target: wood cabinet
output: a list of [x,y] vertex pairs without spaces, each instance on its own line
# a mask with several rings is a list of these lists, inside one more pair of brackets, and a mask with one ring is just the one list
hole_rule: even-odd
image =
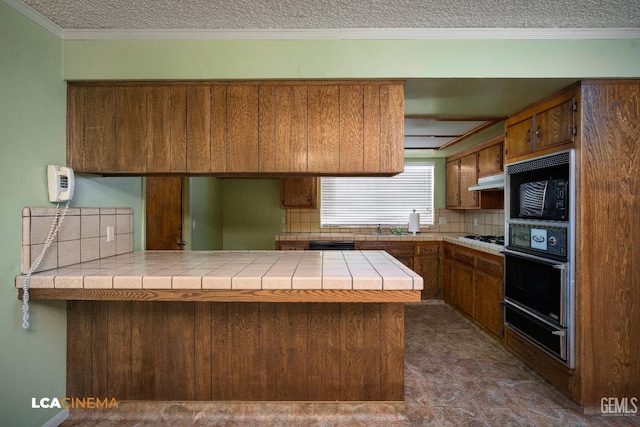
[[531,153],[544,154],[551,148],[574,143],[577,132],[576,120],[577,106],[575,87],[565,91],[531,107],[507,119],[505,123],[505,161],[515,161]]
[[489,254],[449,243],[445,243],[443,267],[443,296],[446,301],[474,320],[487,331],[501,339],[503,335],[503,311],[501,303],[503,299],[503,257]]
[[499,174],[503,171],[502,152],[502,136],[486,142],[470,150],[448,157],[446,161],[446,189],[445,202],[448,209],[502,209],[504,197],[501,191],[482,192],[478,191],[468,191],[469,186],[476,185],[479,177]]
[[499,137],[497,142],[479,150],[478,153],[478,177],[483,177],[496,175],[503,172],[503,148],[502,137]]
[[318,200],[317,181],[317,177],[288,177],[280,179],[280,188],[281,208],[307,208],[314,209],[318,207],[317,198]]
[[[580,82],[542,102],[534,105],[508,119],[505,145],[508,160],[513,161],[576,147],[576,205],[579,211],[576,220],[575,308],[576,346],[575,368],[570,370],[512,330],[505,330],[505,344],[547,379],[566,391],[589,412],[600,413],[601,397],[636,397],[640,388],[640,354],[638,350],[640,315],[638,292],[640,288],[640,275],[634,273],[634,266],[640,265],[640,251],[637,245],[625,243],[640,235],[640,223],[631,213],[640,210],[640,146],[637,139],[640,107],[640,80],[597,80]],[[541,143],[526,155],[517,156],[513,127],[532,116],[540,125]],[[543,124],[550,121],[553,125],[550,131]]]
[[423,282],[422,299],[441,298],[442,296],[440,265],[440,256],[441,246],[440,242],[417,242],[413,264],[413,270],[423,278]]
[[403,135],[404,109],[403,81],[351,81],[305,82],[168,82],[164,83],[134,82],[68,83],[68,164],[78,172],[117,174],[176,173],[232,175],[242,174],[389,175],[401,172],[404,167]]
[[278,240],[276,243],[276,250],[309,250],[309,241],[282,241]]

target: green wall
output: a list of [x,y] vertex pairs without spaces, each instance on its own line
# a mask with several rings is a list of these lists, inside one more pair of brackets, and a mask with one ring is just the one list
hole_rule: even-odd
[[[58,413],[59,409],[31,409],[31,398],[65,398],[66,376],[66,302],[31,301],[31,328],[26,331],[21,328],[21,306],[13,281],[21,271],[21,255],[22,233],[21,211],[24,206],[55,206],[48,202],[46,182],[46,164],[66,164],[66,85],[62,78],[62,41],[1,1],[0,3],[0,131],[0,158],[4,161],[0,173],[4,185],[0,186],[0,234],[3,240],[3,249],[0,253],[0,354],[0,424],[10,426],[34,426],[41,425]],[[136,235],[140,237],[141,187],[139,178],[88,178],[78,177],[72,206],[125,206],[134,207]]]
[[191,227],[189,240],[191,250],[219,250],[223,249],[223,221],[222,198],[223,187],[221,179],[209,177],[193,177],[188,180],[189,194],[188,207],[189,211],[184,213],[188,218],[187,225]]
[[280,187],[278,179],[224,179],[222,184],[223,188],[222,204],[223,216],[223,249],[228,250],[243,250],[252,249],[271,250],[275,249],[275,235],[285,231],[285,226],[280,219],[285,217],[285,210],[280,208]]
[[64,44],[64,78],[70,80],[153,79],[226,79],[390,78],[555,78],[637,77],[640,66],[640,39],[577,40],[439,40],[131,40],[67,40]]

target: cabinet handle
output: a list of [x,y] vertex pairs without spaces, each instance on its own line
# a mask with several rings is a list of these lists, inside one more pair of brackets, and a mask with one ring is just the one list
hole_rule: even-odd
[[540,139],[542,138],[541,133],[540,126],[537,126],[536,133],[535,132],[536,139]]
[[528,129],[527,130],[527,134],[526,138],[527,142],[531,142],[531,128],[530,128]]

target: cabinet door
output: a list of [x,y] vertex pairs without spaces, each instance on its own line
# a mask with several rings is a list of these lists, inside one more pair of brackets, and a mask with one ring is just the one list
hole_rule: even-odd
[[317,177],[295,177],[293,178],[280,178],[281,190],[281,208],[317,208]]
[[440,276],[440,261],[438,257],[430,257],[418,256],[414,258],[414,271],[419,274],[423,279],[424,286],[421,293],[422,299],[439,298],[441,297],[440,282],[439,278]]
[[478,191],[468,191],[468,187],[475,185],[477,183],[478,173],[478,153],[473,153],[460,158],[460,191],[459,189],[460,196],[460,207],[464,208],[477,207],[479,206]]
[[364,168],[364,142],[363,127],[364,119],[363,90],[362,86],[343,85],[340,89],[340,138],[339,161],[339,171],[342,173],[361,173]]
[[115,108],[116,92],[114,87],[85,87],[85,125],[84,134],[82,170],[88,172],[115,172]]
[[532,152],[533,148],[532,133],[532,118],[528,118],[524,120],[507,126],[504,143],[505,145],[505,160],[509,160],[516,157]]
[[542,112],[536,115],[534,119],[535,130],[534,135],[535,149],[538,150],[557,145],[574,142],[574,136],[573,132],[574,126],[574,113],[573,109],[574,101],[569,99],[568,101]]
[[456,208],[460,206],[459,193],[460,189],[459,174],[460,160],[454,160],[456,161],[446,162],[446,206]]
[[171,92],[169,87],[156,86],[158,87],[148,87],[147,92],[147,148],[146,152],[147,156],[147,172],[165,172],[171,169]]
[[398,173],[404,170],[404,85],[390,85],[380,85],[380,173]]
[[478,152],[478,176],[481,177],[496,175],[503,172],[503,160],[502,162],[503,154],[502,155],[503,148],[502,143],[500,143],[483,149]]
[[474,316],[474,272],[473,268],[465,264],[456,261],[453,268],[453,296],[454,304],[462,311],[472,317]]
[[476,271],[475,276],[475,288],[474,311],[476,321],[490,332],[498,337],[502,337],[503,333],[503,307],[500,302],[503,300],[502,283],[501,279]]
[[276,87],[276,112],[275,123],[276,145],[276,172],[307,172],[307,86],[296,86],[284,85]]
[[336,85],[310,85],[308,89],[308,171],[316,173],[338,172],[337,154],[340,149],[340,113],[341,109],[340,98],[340,87]]
[[[454,297],[453,276],[453,272],[454,262],[451,258],[445,258],[443,262],[442,279],[442,294],[444,301],[450,304],[454,304]],[[444,256],[446,257],[446,251]]]
[[276,112],[275,95],[276,91],[275,86],[259,86],[259,168],[259,172],[275,172],[276,168]]
[[[228,88],[225,86],[218,86],[211,86],[211,157],[210,162],[211,172],[223,172],[228,171],[229,162],[232,163],[232,167],[238,167],[238,149],[237,144],[238,133],[237,128],[238,124],[237,121],[250,107],[244,104],[247,100],[241,94],[233,98],[231,104],[233,105],[229,109],[227,97]],[[247,159],[257,157],[257,148],[253,146],[257,143],[257,138],[247,141],[251,148],[247,152]],[[232,124],[234,130],[231,137],[233,149],[229,150],[228,140],[228,114],[233,117]],[[252,122],[247,122],[247,128],[240,131],[241,134],[246,132],[247,138],[250,138]],[[257,132],[257,128],[253,131]]]
[[192,87],[187,87],[186,131],[187,153],[187,172],[210,172],[211,146],[211,87],[207,86],[194,86]]
[[240,85],[230,85],[227,90],[227,119],[226,146],[227,161],[226,168],[227,172],[258,172],[258,86]]
[[116,172],[137,173],[146,171],[147,149],[147,87],[116,87],[116,94],[115,135]]
[[67,164],[77,172],[84,171],[83,164],[85,117],[85,88],[68,85],[67,102]]

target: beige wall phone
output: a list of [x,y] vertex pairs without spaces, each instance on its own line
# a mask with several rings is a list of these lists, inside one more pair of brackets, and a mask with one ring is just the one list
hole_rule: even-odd
[[72,169],[67,167],[51,165],[47,165],[47,170],[48,184],[49,200],[53,203],[63,201],[68,201],[72,199],[74,191],[74,186],[75,182],[74,177],[74,173]]
[[[47,172],[49,201],[53,203],[59,203],[56,207],[56,214],[50,230],[41,253],[34,261],[23,280],[23,297],[22,301],[23,315],[23,320],[22,327],[27,330],[30,326],[29,317],[29,288],[31,275],[35,272],[42,261],[47,250],[53,242],[60,228],[63,219],[67,211],[74,192],[74,171],[70,168],[61,166],[47,165]],[[60,213],[59,204],[62,200],[67,202],[61,215]]]

